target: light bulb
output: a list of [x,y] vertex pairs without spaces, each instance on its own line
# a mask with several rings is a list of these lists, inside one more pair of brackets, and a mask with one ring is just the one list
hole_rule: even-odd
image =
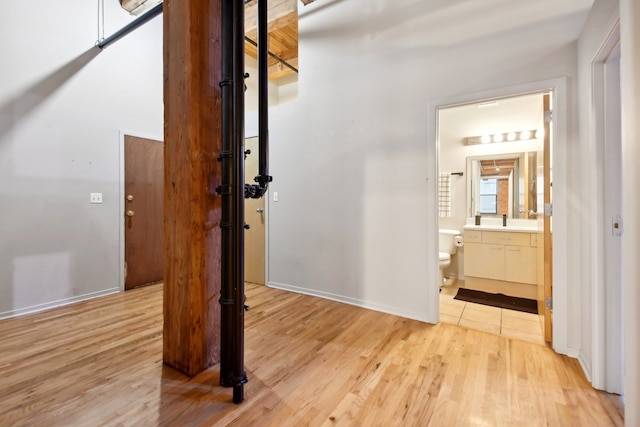
[[514,132],[510,132],[509,134],[508,132],[507,139],[509,141],[514,141],[516,138],[516,134]]
[[483,135],[481,138],[481,143],[484,144],[491,142],[491,139],[489,135]]
[[531,132],[529,131],[522,131],[520,134],[520,140],[527,140],[531,138]]
[[503,141],[503,134],[495,134],[493,137],[493,142],[498,143]]

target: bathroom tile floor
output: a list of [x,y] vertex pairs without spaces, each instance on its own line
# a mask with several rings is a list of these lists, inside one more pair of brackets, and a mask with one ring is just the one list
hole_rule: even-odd
[[457,285],[443,287],[440,293],[440,321],[486,332],[544,345],[544,340],[542,330],[541,316],[534,314],[471,303],[453,299],[459,289]]

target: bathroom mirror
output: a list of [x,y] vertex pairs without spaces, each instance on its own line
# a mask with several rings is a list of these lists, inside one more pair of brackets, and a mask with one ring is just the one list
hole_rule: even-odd
[[536,152],[521,152],[467,157],[467,213],[469,218],[478,214],[482,216],[499,217],[506,214],[508,218],[517,218],[536,219],[538,210],[537,177],[538,165],[542,165]]

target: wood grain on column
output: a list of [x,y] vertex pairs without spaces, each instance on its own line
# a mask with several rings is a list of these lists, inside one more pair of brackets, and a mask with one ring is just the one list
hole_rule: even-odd
[[221,179],[220,165],[217,159],[221,150],[221,94],[219,86],[221,67],[220,38],[220,0],[164,0],[164,104],[165,118],[164,263],[164,303],[163,362],[191,377],[219,361],[220,345],[220,313],[219,302],[221,278],[220,264],[221,236],[219,225],[221,213],[221,200],[215,191]]

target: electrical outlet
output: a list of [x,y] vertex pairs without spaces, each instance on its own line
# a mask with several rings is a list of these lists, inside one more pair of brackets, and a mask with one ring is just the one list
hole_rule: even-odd
[[90,203],[93,204],[99,204],[103,203],[103,194],[101,193],[90,193]]

